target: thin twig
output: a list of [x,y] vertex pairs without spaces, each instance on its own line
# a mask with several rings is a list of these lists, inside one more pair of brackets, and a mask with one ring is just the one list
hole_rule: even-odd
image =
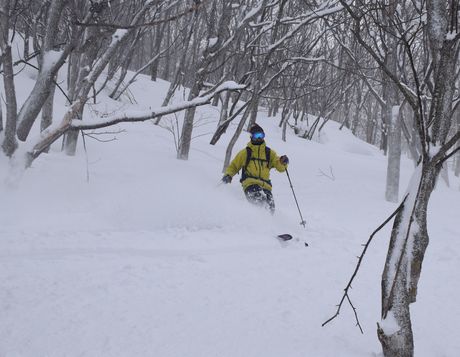
[[358,262],[352,275],[349,281],[344,290],[344,293],[337,307],[336,313],[330,318],[322,324],[322,328],[323,327],[330,322],[336,318],[339,314],[344,301],[346,298],[354,311],[357,324],[362,331],[355,308],[352,304],[350,299],[348,295],[348,292],[351,287],[351,285],[355,278],[358,272],[362,262],[367,250],[375,235],[402,209],[407,199],[408,195],[406,195],[399,206],[397,208],[376,230],[372,233],[368,240],[363,246],[364,246],[363,250],[361,254],[358,258]]
[[317,176],[324,176],[333,181],[335,181],[335,177],[333,173],[332,167],[330,166],[329,165],[330,170],[330,174],[328,174],[324,173],[320,168],[319,170],[320,174]]
[[105,143],[108,142],[116,141],[117,139],[118,138],[114,137],[110,139],[100,139],[90,134],[83,134],[86,136],[90,138],[99,142]]
[[104,27],[114,29],[129,29],[141,27],[145,27],[154,26],[168,22],[174,21],[190,13],[197,11],[204,0],[198,2],[193,6],[179,14],[169,17],[165,19],[157,20],[152,21],[138,24],[130,25],[126,25],[106,23],[85,23],[77,21],[73,23],[78,26],[87,27]]
[[357,310],[352,303],[350,298],[348,294],[346,294],[347,299],[349,303],[353,310],[355,316],[356,322],[356,324],[359,328],[362,334],[364,334],[364,333],[358,318]]

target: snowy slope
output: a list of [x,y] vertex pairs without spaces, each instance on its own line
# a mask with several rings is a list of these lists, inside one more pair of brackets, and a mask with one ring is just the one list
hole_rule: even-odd
[[[76,158],[62,155],[57,142],[49,154],[40,157],[17,184],[12,184],[6,158],[0,157],[0,356],[255,356],[307,356],[334,357],[380,356],[380,348],[375,331],[380,312],[380,279],[389,237],[389,227],[380,232],[368,253],[352,291],[352,298],[366,334],[361,335],[355,324],[352,311],[346,305],[339,317],[326,327],[320,325],[332,315],[356,262],[356,258],[370,234],[397,206],[384,201],[385,157],[375,148],[360,141],[334,123],[328,123],[320,137],[311,142],[290,134],[286,143],[282,142],[276,119],[268,119],[263,111],[258,122],[267,131],[267,144],[280,154],[287,154],[291,161],[289,170],[307,225],[306,231],[302,228],[286,175],[272,172],[277,212],[274,217],[246,203],[236,176],[231,185],[220,185],[223,158],[233,127],[215,147],[208,144],[218,117],[218,108],[200,108],[189,161],[176,161],[173,134],[149,122],[116,126],[122,132],[103,136],[117,140],[104,143],[87,138],[87,155],[80,144]],[[458,356],[460,347],[455,328],[460,317],[460,309],[454,298],[460,290],[457,274],[460,264],[458,213],[460,209],[459,181],[452,179],[452,189],[440,182],[430,204],[429,227],[431,239],[420,283],[419,300],[412,308],[417,357]],[[135,108],[143,109],[160,105],[167,87],[167,82],[153,83],[141,76],[131,90],[130,98],[136,100]],[[98,104],[88,109],[86,115],[132,107],[127,97],[121,104],[100,96]],[[294,233],[296,240],[283,247],[272,235],[286,232]],[[24,99],[31,82],[26,71],[20,77],[20,92]],[[403,161],[403,190],[411,175],[412,163]],[[56,113],[61,115],[65,110],[63,98],[58,95]],[[236,147],[243,148],[248,138],[244,133]]]

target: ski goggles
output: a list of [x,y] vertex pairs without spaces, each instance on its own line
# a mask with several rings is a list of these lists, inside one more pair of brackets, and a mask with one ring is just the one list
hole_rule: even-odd
[[263,132],[257,132],[253,134],[252,134],[251,138],[257,140],[264,139],[265,135]]

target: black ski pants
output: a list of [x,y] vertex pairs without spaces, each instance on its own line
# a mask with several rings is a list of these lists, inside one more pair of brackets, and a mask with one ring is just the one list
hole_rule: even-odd
[[269,210],[272,215],[275,211],[275,204],[272,192],[257,185],[251,185],[246,188],[244,192],[246,197],[248,201],[258,206],[264,207]]

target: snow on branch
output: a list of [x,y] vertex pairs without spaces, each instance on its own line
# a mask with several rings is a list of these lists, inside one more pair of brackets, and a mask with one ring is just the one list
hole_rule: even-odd
[[163,107],[149,111],[129,111],[108,117],[88,120],[74,120],[71,122],[70,129],[77,129],[81,130],[96,129],[109,126],[123,122],[139,122],[170,114],[190,108],[209,104],[215,95],[225,91],[232,90],[230,91],[246,89],[246,85],[240,85],[233,81],[228,81],[223,83],[211,91],[202,96],[197,97],[191,100]]
[[242,85],[232,81],[226,81],[196,98],[192,100],[163,107],[150,111],[126,112],[108,117],[88,120],[83,121],[74,119],[85,103],[81,99],[73,104],[60,122],[52,125],[45,130],[34,140],[28,145],[29,149],[27,149],[25,166],[27,167],[50,145],[60,137],[70,130],[77,130],[96,129],[111,126],[123,122],[139,122],[148,120],[160,116],[170,114],[190,108],[209,104],[215,95],[225,91],[245,90],[246,85]]
[[268,47],[268,51],[271,51],[279,47],[288,40],[292,38],[296,34],[306,25],[319,18],[325,17],[341,11],[343,10],[343,5],[331,4],[327,2],[322,5],[316,10],[314,10],[305,15],[305,19],[299,23],[295,26],[281,38],[276,42],[272,44]]

